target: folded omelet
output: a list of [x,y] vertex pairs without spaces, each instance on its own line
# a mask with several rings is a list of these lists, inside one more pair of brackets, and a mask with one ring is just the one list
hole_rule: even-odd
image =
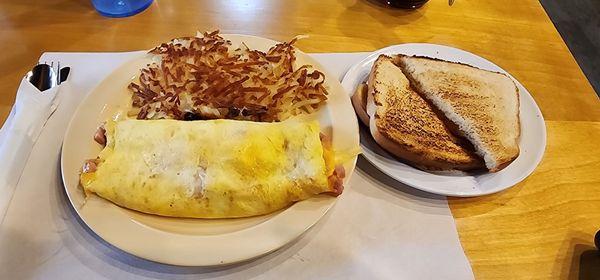
[[331,178],[336,173],[330,148],[321,141],[319,123],[315,121],[303,121],[293,119],[277,123],[264,123],[229,120],[190,121],[162,120],[128,120],[106,123],[106,145],[93,164],[93,168],[86,167],[80,178],[81,184],[87,195],[94,193],[121,206],[143,212],[171,217],[223,218],[244,217],[265,214],[281,209],[297,201],[306,199],[321,193],[339,193],[340,189]]

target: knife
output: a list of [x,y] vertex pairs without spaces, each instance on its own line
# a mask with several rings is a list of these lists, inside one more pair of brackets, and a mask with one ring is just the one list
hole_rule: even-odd
[[58,84],[60,84],[65,81],[66,81],[70,72],[70,67],[64,67],[59,70],[59,77]]

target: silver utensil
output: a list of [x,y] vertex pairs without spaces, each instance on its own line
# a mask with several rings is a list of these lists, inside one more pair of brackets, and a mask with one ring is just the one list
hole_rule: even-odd
[[70,67],[63,67],[65,68],[60,68],[59,72],[59,76],[58,83],[60,84],[66,80],[67,79],[70,72]]
[[58,84],[56,74],[52,66],[45,63],[39,64],[33,67],[32,70],[27,73],[25,78],[32,84],[42,92],[55,86]]
[[[55,72],[57,85],[60,85],[62,82],[66,80],[70,71],[70,67],[66,67],[62,68],[60,64],[60,61],[57,61],[57,64]],[[54,62],[51,62],[51,68],[54,69]]]
[[37,88],[42,92],[60,84],[66,80],[68,76],[70,71],[70,67],[61,68],[60,62],[56,62],[56,67],[54,67],[54,62],[51,62],[50,66],[46,63],[39,64],[33,67],[33,69],[26,74],[26,79]]

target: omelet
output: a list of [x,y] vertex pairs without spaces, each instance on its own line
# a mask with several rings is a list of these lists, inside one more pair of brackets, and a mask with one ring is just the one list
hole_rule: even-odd
[[339,194],[342,172],[336,172],[332,149],[321,141],[319,122],[291,119],[280,123],[264,123],[230,120],[183,121],[171,120],[132,120],[110,121],[105,124],[106,145],[95,160],[86,163],[79,182],[87,195],[95,194],[120,206],[146,213],[175,217],[210,218],[234,218],[267,214],[286,207],[293,203],[322,193]]

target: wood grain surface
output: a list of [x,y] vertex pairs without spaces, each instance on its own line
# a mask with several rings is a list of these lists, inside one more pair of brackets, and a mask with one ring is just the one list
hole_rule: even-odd
[[421,9],[412,11],[390,9],[368,0],[235,0],[230,1],[212,0],[156,0],[149,9],[133,17],[116,19],[105,18],[97,14],[88,0],[2,0],[0,4],[0,76],[0,120],[4,120],[11,108],[20,79],[36,62],[42,53],[48,51],[127,51],[151,48],[158,43],[179,36],[194,34],[196,30],[220,29],[224,33],[244,33],[285,41],[299,34],[308,34],[310,38],[299,42],[297,46],[307,52],[338,52],[369,51],[391,45],[412,42],[428,42],[458,47],[489,59],[512,74],[531,92],[548,122],[548,147],[543,161],[534,174],[515,187],[499,194],[469,199],[450,199],[449,203],[455,216],[462,243],[478,279],[516,279],[571,278],[595,272],[580,265],[588,263],[582,256],[590,249],[592,234],[600,228],[600,102],[537,0],[457,0],[451,8],[445,0],[433,0]]
[[456,220],[457,226],[463,247],[473,266],[474,272],[478,279],[600,279],[600,257],[593,244],[593,236],[600,228],[600,122],[547,121],[548,136],[546,152],[542,161],[534,173],[517,186],[497,194],[476,198],[450,198],[449,203]]

